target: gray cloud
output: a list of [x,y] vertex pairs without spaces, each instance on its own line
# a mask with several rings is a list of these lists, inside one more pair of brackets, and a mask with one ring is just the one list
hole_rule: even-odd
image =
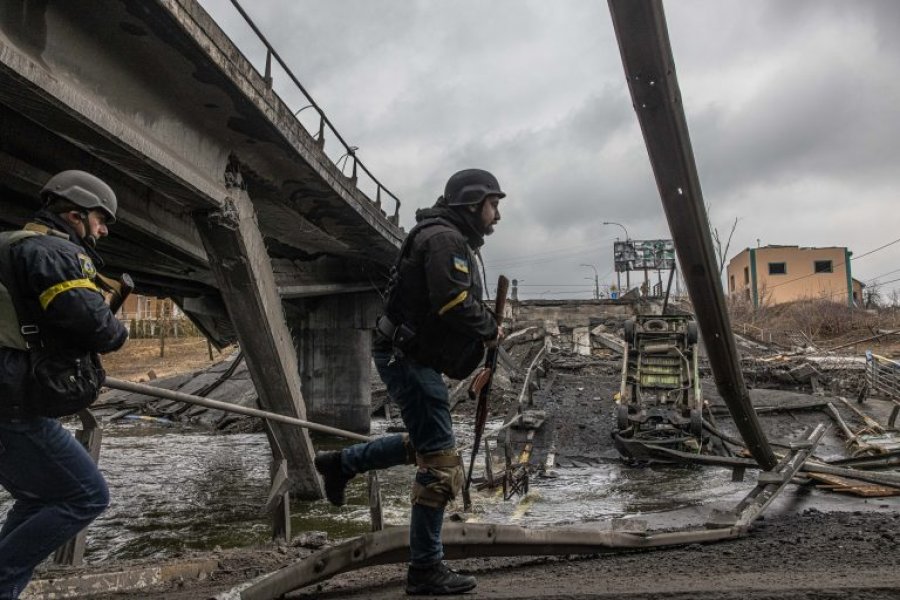
[[[630,99],[605,2],[593,0],[540,1],[534,0],[344,0],[337,2],[304,0],[286,5],[262,2],[245,7],[349,142],[360,147],[360,157],[404,202],[402,223],[412,225],[414,208],[433,203],[450,172],[473,165],[493,169],[511,196],[502,204],[503,221],[484,252],[493,277],[500,268],[536,283],[581,285],[589,272],[581,263],[595,264],[602,275],[611,268],[611,242],[622,230],[601,224],[607,220],[623,222],[635,238],[666,237],[667,227]],[[900,36],[900,3],[889,0],[795,0],[791,1],[681,0],[665,5],[692,140],[712,225],[724,231],[739,216],[732,252],[754,244],[847,245],[859,255],[900,235],[900,212],[893,208],[900,187],[894,157],[900,154]],[[200,0],[260,69],[263,55],[227,0]],[[898,267],[899,244],[854,263],[854,273],[865,280]],[[290,102],[303,106],[276,77],[276,89]]]

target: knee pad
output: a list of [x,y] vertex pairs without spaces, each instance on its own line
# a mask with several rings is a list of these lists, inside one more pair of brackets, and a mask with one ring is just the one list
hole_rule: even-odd
[[[464,473],[460,453],[454,448],[425,454],[416,454],[416,463],[419,468],[413,487],[411,497],[412,504],[418,504],[434,508],[444,508],[462,489],[464,481]],[[420,480],[420,475],[428,482],[423,484]]]

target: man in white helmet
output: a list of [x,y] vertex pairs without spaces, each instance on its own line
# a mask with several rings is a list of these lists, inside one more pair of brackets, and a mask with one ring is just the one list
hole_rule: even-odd
[[[104,376],[97,354],[120,349],[128,336],[125,328],[114,315],[97,285],[98,270],[103,264],[95,249],[96,242],[108,234],[108,226],[115,221],[117,206],[115,194],[107,184],[87,172],[71,170],[54,175],[41,190],[43,207],[21,231],[0,233],[0,483],[15,500],[0,531],[0,600],[16,599],[31,579],[33,568],[97,517],[109,504],[107,484],[86,450],[54,417],[75,413],[95,400]],[[47,380],[69,366],[73,369],[58,389],[48,392]],[[48,377],[42,377],[40,369],[49,365]]]

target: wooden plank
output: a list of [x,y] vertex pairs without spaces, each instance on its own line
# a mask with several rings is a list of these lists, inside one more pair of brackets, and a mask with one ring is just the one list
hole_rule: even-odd
[[[271,265],[249,196],[241,188],[232,188],[222,208],[208,213],[195,214],[194,219],[210,260],[210,264],[245,356],[249,372],[259,396],[260,406],[265,410],[305,420],[306,411],[301,392],[297,356],[278,293]],[[273,432],[287,459],[293,493],[304,499],[317,499],[324,496],[313,465],[314,451],[307,430],[273,422]]]
[[865,482],[854,479],[821,473],[806,473],[809,478],[825,483],[827,485],[817,485],[818,488],[839,492],[848,493],[863,497],[883,497],[896,496],[900,495],[900,489],[893,488]]

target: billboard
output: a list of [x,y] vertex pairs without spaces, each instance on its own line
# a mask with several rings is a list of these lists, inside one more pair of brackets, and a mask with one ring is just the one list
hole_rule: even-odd
[[668,239],[660,240],[630,240],[614,242],[614,263],[616,272],[622,272],[644,270],[671,270],[675,268],[675,251],[673,241]]

